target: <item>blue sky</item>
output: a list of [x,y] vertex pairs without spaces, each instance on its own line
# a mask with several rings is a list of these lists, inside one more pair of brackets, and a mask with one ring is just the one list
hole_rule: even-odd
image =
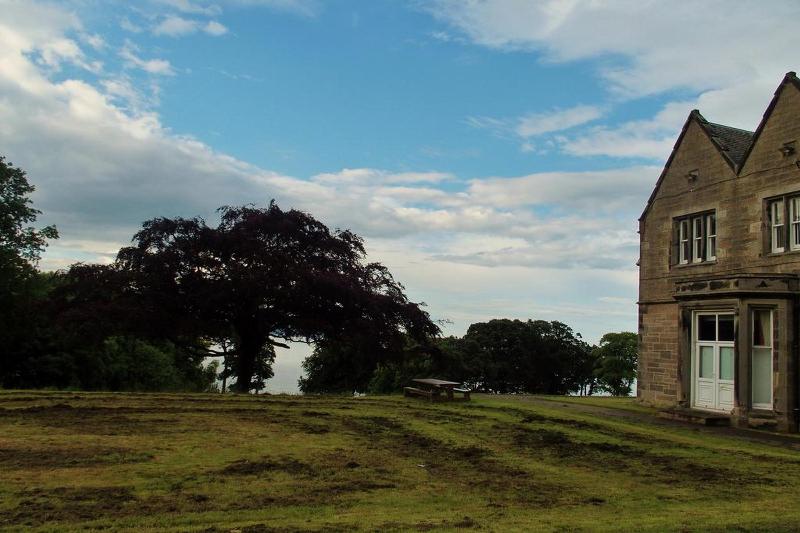
[[[29,172],[44,223],[57,223],[62,236],[45,255],[41,268],[60,269],[76,261],[110,261],[142,221],[156,216],[204,216],[213,224],[215,208],[224,204],[277,202],[309,211],[332,227],[350,228],[365,237],[371,259],[386,263],[414,300],[426,302],[432,317],[449,321],[446,333],[462,335],[470,323],[496,317],[561,319],[594,343],[606,331],[636,330],[637,218],[690,109],[699,108],[709,120],[753,130],[784,72],[795,69],[799,4],[790,1],[736,2],[465,0],[144,0],[137,2],[78,0],[55,2],[0,0],[0,153]],[[281,354],[272,390],[293,390],[305,347]]]

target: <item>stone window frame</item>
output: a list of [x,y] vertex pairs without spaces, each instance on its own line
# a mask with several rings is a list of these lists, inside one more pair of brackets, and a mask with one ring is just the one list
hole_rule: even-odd
[[[764,255],[780,255],[786,253],[800,252],[800,191],[796,191],[764,198],[763,214],[764,218]],[[781,211],[783,233],[781,246],[774,246],[773,206],[779,202],[783,203]]]
[[[670,267],[687,267],[693,265],[706,265],[715,263],[717,259],[718,221],[716,215],[716,209],[708,209],[672,218],[673,224],[672,253],[670,259]],[[698,239],[702,257],[699,261],[696,252],[697,246],[695,230],[695,222],[700,221],[701,235]],[[687,243],[688,257],[683,256],[683,243]],[[713,216],[714,234],[708,234]],[[709,255],[710,245],[713,241],[714,255]],[[686,234],[682,235],[682,225],[686,230]]]

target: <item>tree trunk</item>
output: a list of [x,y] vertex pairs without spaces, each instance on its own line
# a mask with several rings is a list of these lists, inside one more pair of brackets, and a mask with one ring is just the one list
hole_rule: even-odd
[[238,358],[236,391],[240,393],[248,393],[251,387],[252,381],[255,371],[256,361],[260,352],[263,347],[265,340],[253,330],[248,328],[242,328],[238,330],[239,342],[239,347],[237,351]]

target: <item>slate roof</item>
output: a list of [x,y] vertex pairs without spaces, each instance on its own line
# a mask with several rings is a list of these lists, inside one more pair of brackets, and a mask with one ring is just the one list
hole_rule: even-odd
[[800,91],[800,81],[794,71],[787,73],[775,92],[772,100],[764,114],[758,128],[753,132],[719,124],[708,122],[696,109],[691,112],[681,131],[663,170],[658,179],[639,220],[644,219],[654,200],[663,180],[689,125],[693,120],[697,121],[717,149],[727,161],[733,171],[738,175],[777,103],[779,95],[786,85],[791,83]]
[[732,161],[736,168],[740,168],[751,145],[754,137],[754,132],[705,121],[704,125],[708,131],[712,139],[718,146],[724,155]]

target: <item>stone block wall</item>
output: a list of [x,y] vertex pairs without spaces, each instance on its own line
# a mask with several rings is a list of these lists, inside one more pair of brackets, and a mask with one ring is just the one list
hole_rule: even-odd
[[639,305],[639,326],[640,354],[647,354],[640,358],[637,395],[640,400],[651,405],[665,405],[674,404],[678,395],[680,361],[678,347],[680,322],[678,305],[674,303]]

